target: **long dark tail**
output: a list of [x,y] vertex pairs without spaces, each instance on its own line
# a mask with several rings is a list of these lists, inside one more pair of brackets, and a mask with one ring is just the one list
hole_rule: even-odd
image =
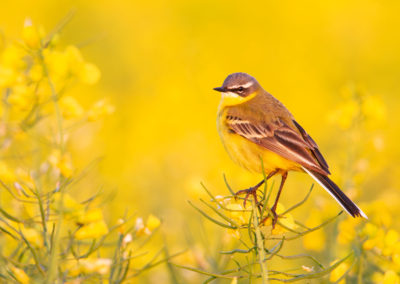
[[362,217],[368,219],[366,215],[354,202],[349,199],[331,179],[325,175],[314,171],[302,168],[316,181],[335,198],[335,199],[345,210],[349,214],[353,217]]

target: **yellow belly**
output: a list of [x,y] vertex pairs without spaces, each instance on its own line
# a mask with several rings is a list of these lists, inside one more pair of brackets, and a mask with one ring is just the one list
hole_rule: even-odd
[[266,175],[275,170],[288,171],[292,170],[297,171],[301,171],[301,167],[298,163],[288,160],[273,152],[248,140],[241,136],[234,133],[230,133],[226,126],[220,121],[218,121],[218,129],[221,139],[226,150],[232,159],[234,161],[249,171],[261,173],[262,169],[261,161],[262,161]]

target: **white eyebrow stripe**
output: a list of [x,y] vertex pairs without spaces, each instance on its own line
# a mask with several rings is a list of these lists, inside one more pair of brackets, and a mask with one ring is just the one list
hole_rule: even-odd
[[237,85],[229,86],[229,89],[236,89],[240,87],[247,88],[253,85],[255,83],[252,81],[247,82],[246,84],[242,85]]
[[255,83],[252,81],[247,82],[246,84],[242,85],[243,88],[247,88],[253,85]]

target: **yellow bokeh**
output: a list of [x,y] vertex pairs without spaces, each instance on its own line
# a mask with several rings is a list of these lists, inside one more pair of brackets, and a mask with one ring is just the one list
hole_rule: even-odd
[[[202,181],[215,196],[229,196],[223,177],[224,173],[233,191],[249,188],[261,180],[262,176],[245,171],[230,160],[219,140],[215,122],[220,96],[211,89],[220,85],[229,73],[243,71],[255,76],[264,88],[283,102],[317,143],[329,164],[333,179],[369,216],[369,222],[351,219],[345,212],[325,228],[307,234],[284,251],[288,255],[307,253],[320,255],[324,266],[339,257],[344,250],[359,249],[386,259],[391,265],[376,264],[383,269],[374,276],[382,283],[398,283],[400,270],[399,221],[395,216],[400,213],[399,150],[398,142],[400,138],[399,93],[400,39],[397,35],[400,22],[398,1],[249,1],[128,1],[84,1],[16,0],[6,2],[0,10],[0,88],[2,99],[0,110],[0,180],[4,183],[0,196],[1,205],[11,217],[26,216],[32,219],[21,227],[21,232],[36,248],[44,246],[39,230],[41,211],[53,209],[74,225],[69,233],[85,244],[91,239],[99,239],[116,229],[120,235],[129,234],[125,242],[150,237],[159,227],[165,238],[158,243],[171,250],[162,252],[165,258],[173,251],[193,250],[196,245],[208,261],[215,264],[214,272],[220,268],[213,255],[222,250],[219,241],[227,239],[230,245],[245,235],[245,230],[217,228],[187,204],[187,200],[210,202],[210,198],[200,185]],[[316,184],[310,198],[300,208],[278,220],[286,227],[296,231],[317,226],[343,209]],[[281,198],[287,208],[301,201],[313,181],[307,175],[290,173]],[[71,274],[90,273],[107,274],[110,270],[110,259],[97,258],[70,263]],[[244,208],[243,201],[232,199],[216,199],[230,210],[228,217],[241,226],[250,220],[251,200]],[[174,271],[164,266],[152,274],[141,275],[143,283],[162,283]],[[24,271],[11,265],[10,270],[21,283],[30,283]],[[331,273],[331,281],[336,281],[349,267],[343,264]],[[182,273],[183,283],[200,283],[206,280]],[[97,207],[85,202],[98,193],[103,203]],[[9,189],[15,190],[17,198],[28,203],[10,202]],[[277,225],[273,232],[276,236],[288,233],[284,227]],[[29,204],[37,196],[41,197],[43,208]],[[276,193],[278,177],[268,182],[268,189],[274,181],[272,199]],[[63,19],[73,9],[75,15],[64,24]],[[55,178],[61,182],[48,187],[46,182]],[[200,267],[206,261],[194,260],[192,264]],[[60,221],[52,217],[45,222],[53,224]],[[32,124],[38,125],[37,132],[31,131]],[[13,235],[19,233],[3,224]],[[57,192],[62,187],[69,187],[67,192]],[[43,103],[43,108],[37,111],[37,103]],[[298,260],[301,265],[315,266]],[[50,200],[47,193],[55,191]],[[270,218],[264,226],[273,224]],[[303,220],[304,226],[293,220]]]

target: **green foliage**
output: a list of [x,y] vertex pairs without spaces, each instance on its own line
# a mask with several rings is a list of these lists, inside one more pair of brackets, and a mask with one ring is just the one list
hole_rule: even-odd
[[111,283],[119,283],[135,277],[175,256],[163,256],[164,246],[152,256],[145,257],[147,247],[160,225],[160,220],[151,214],[145,224],[141,218],[128,215],[111,226],[103,215],[101,192],[81,201],[71,196],[71,188],[83,187],[80,183],[92,168],[91,164],[81,171],[74,168],[72,155],[69,151],[72,131],[84,126],[91,127],[90,123],[113,111],[113,107],[101,100],[85,112],[76,98],[67,95],[71,82],[94,84],[99,78],[99,72],[96,66],[85,61],[77,47],[70,46],[63,50],[58,46],[56,41],[62,29],[70,19],[70,14],[46,37],[41,29],[28,20],[23,31],[23,40],[10,43],[6,46],[1,57],[0,87],[2,96],[1,107],[2,115],[0,124],[1,138],[0,184],[2,188],[0,210],[0,276],[4,282],[32,283],[61,283],[73,281],[96,283],[107,281]]

